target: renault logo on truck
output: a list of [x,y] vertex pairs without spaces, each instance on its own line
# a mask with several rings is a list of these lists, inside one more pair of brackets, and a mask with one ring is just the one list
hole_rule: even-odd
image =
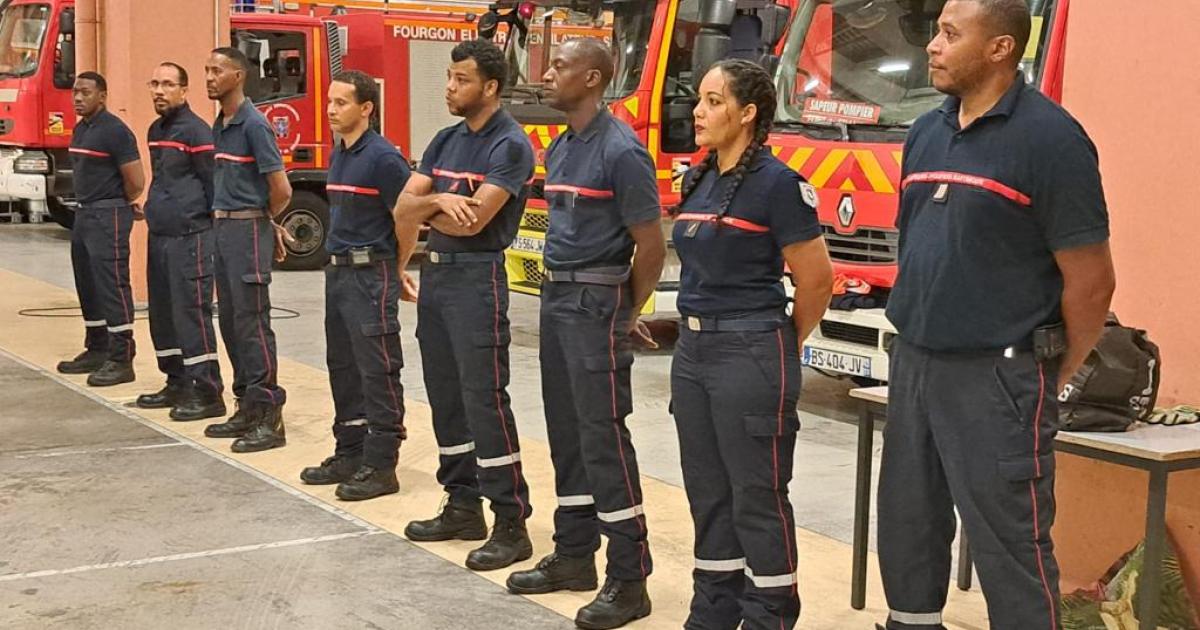
[[843,228],[850,228],[856,213],[851,194],[844,194],[841,198],[837,210],[837,215],[840,223]]

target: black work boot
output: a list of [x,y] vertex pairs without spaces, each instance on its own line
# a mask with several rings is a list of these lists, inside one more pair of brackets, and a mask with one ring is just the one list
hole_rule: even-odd
[[251,427],[250,420],[245,410],[241,407],[240,399],[235,399],[235,412],[231,415],[226,422],[210,425],[205,428],[205,436],[212,438],[236,438],[244,436]]
[[310,485],[327,485],[338,484],[351,479],[361,464],[361,457],[351,457],[335,455],[326,459],[318,466],[304,468],[300,474],[300,478],[303,483]]
[[182,399],[186,392],[185,387],[169,381],[162,389],[155,393],[138,395],[135,404],[138,408],[147,409],[156,409],[173,407]]
[[481,547],[470,552],[466,560],[466,567],[476,571],[487,571],[505,568],[516,562],[529,559],[532,555],[532,544],[523,520],[497,517],[489,540]]
[[651,602],[645,587],[645,580],[625,581],[609,577],[593,601],[578,611],[575,620],[576,627],[588,630],[607,630],[621,627],[634,620],[648,616],[651,612]]
[[85,350],[69,361],[62,361],[57,364],[56,368],[59,373],[68,374],[88,374],[97,370],[105,363],[108,355],[107,351]]
[[221,417],[226,414],[226,407],[222,397],[211,392],[203,392],[191,387],[182,394],[168,416],[173,420],[182,422]]
[[87,385],[95,387],[106,387],[135,381],[136,377],[131,362],[122,362],[106,360],[100,368],[90,374],[87,379]]
[[350,479],[339,484],[335,492],[337,498],[346,501],[362,501],[389,494],[393,494],[399,492],[399,486],[394,468],[378,469],[368,465],[362,465],[353,475]]
[[506,581],[508,591],[515,594],[544,594],[563,590],[580,591],[588,591],[596,589],[598,581],[594,559],[594,555],[578,558],[552,553],[539,561],[535,569],[513,572]]
[[487,529],[480,500],[457,500],[452,498],[447,501],[438,515],[432,519],[410,522],[403,532],[409,540],[423,542],[454,540],[484,540],[487,536]]
[[230,448],[236,453],[246,453],[262,451],[280,447],[286,445],[286,439],[281,408],[270,406],[261,406],[246,411],[250,428],[243,436],[235,440]]

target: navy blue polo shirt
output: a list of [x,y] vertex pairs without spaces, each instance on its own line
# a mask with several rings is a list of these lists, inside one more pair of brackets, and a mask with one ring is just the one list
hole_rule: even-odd
[[[775,157],[769,149],[762,149],[752,160],[726,211],[720,212],[723,199],[735,179],[733,171],[721,175],[714,167],[705,171],[681,206],[673,227],[673,243],[682,262],[681,277],[677,306],[682,315],[724,316],[785,307],[788,299],[782,281],[784,269],[783,248],[794,243],[815,239],[822,234],[814,205],[815,192],[800,175]],[[689,182],[696,176],[693,168],[687,176]]]
[[530,142],[520,126],[507,111],[498,110],[479,131],[472,131],[464,120],[438,132],[426,149],[417,171],[433,179],[435,191],[470,196],[483,184],[492,184],[508,192],[510,197],[488,224],[477,235],[461,237],[451,236],[432,228],[427,241],[427,249],[439,252],[486,252],[503,250],[509,246],[516,234],[524,208],[534,168],[534,157]]
[[331,206],[331,227],[326,243],[327,250],[333,255],[346,255],[350,248],[369,247],[377,254],[395,256],[397,251],[392,210],[400,193],[409,179],[410,168],[397,149],[388,141],[373,130],[367,130],[350,148],[340,142],[332,157],[326,189]]
[[79,121],[74,129],[69,151],[73,173],[74,189],[77,201],[83,205],[102,201],[127,199],[120,166],[138,160],[139,156],[136,140],[128,126],[120,119],[105,108],[90,117]]
[[1019,74],[1015,83],[989,112],[965,129],[958,127],[959,99],[950,96],[940,108],[917,119],[905,143],[898,226],[900,233],[899,275],[886,312],[904,340],[933,350],[962,351],[993,349],[1028,343],[1034,328],[1061,321],[1062,278],[1053,252],[1104,242],[1109,238],[1108,217],[1098,166],[1097,150],[1081,126],[1063,109],[1030,87]]
[[274,132],[265,118],[247,97],[230,121],[226,122],[220,113],[213,125],[213,135],[215,142],[214,209],[230,211],[253,209],[267,210],[269,203],[269,189],[265,175],[283,170],[284,166]]
[[544,257],[547,269],[564,271],[600,266],[629,265],[635,245],[626,228],[661,217],[661,209],[654,163],[630,127],[602,109],[582,132],[567,131],[554,140],[546,153],[547,174],[545,188],[550,220]]
[[214,149],[211,127],[185,104],[166,113],[151,124],[147,136],[152,168],[152,179],[146,202],[146,219],[150,232],[158,234],[180,236],[210,228],[212,224]]

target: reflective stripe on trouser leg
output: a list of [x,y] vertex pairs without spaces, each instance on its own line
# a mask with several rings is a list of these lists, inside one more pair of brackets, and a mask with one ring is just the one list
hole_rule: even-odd
[[[632,407],[629,382],[632,351],[623,327],[631,314],[626,287],[549,283],[542,288],[542,332],[544,345],[547,334],[552,338],[548,353],[543,347],[542,359],[543,383],[551,439],[564,443],[557,454],[552,450],[557,476],[563,476],[559,468],[575,469],[566,475],[586,478],[585,488],[566,488],[560,478],[556,494],[563,496],[590,493],[595,501],[594,510],[608,540],[608,576],[626,580],[644,579],[652,570],[637,462],[625,420]],[[584,508],[559,508],[556,512],[556,527],[561,519],[582,534],[588,534],[586,520],[591,514]],[[556,384],[551,371],[563,371],[570,387],[547,394],[546,386]],[[573,446],[571,432],[578,441],[578,451],[573,460],[567,459]],[[564,415],[561,410],[569,405],[574,413]],[[552,408],[560,417],[552,417]]]
[[87,245],[89,233],[96,230],[99,226],[89,214],[77,211],[74,226],[71,233],[71,260],[77,297],[79,301],[85,326],[85,347],[91,351],[107,352],[109,342],[105,318],[94,283],[92,272],[93,263]]
[[[967,360],[927,353],[927,381],[921,384],[921,392],[945,470],[950,491],[962,517],[981,586],[987,600],[990,626],[995,630],[1055,630],[1060,627],[1058,573],[1050,533],[1054,522],[1055,424],[1046,420],[1058,417],[1053,383],[1057,382],[1057,364],[1040,365],[1028,354],[1006,359],[987,358]],[[890,605],[901,610],[914,609]]]
[[212,294],[213,290],[215,237],[213,230],[207,229],[192,234],[171,238],[167,248],[168,266],[171,271],[170,286],[175,337],[182,352],[181,362],[185,377],[194,387],[212,397],[220,396],[223,390],[219,361],[219,349],[212,321]]
[[184,371],[181,360],[183,353],[177,340],[173,318],[173,303],[171,291],[171,274],[173,270],[169,266],[169,258],[168,249],[171,237],[150,232],[147,241],[147,263],[146,267],[149,326],[159,371],[166,375],[168,383],[178,386],[185,385]]
[[509,375],[509,333],[507,284],[499,263],[454,265],[425,265],[422,269],[422,289],[419,306],[418,335],[423,355],[433,361],[433,373],[427,360],[425,375],[432,405],[435,397],[441,405],[435,408],[435,430],[440,447],[451,450],[470,441],[475,445],[472,452],[441,453],[439,476],[454,497],[471,497],[472,490],[488,498],[492,509],[498,516],[524,519],[532,513],[519,455],[519,441],[507,390]]
[[[239,358],[235,365],[235,395],[239,380],[246,390],[241,397],[244,408],[267,406],[276,407],[285,404],[286,392],[277,384],[277,361],[274,335],[270,323],[270,299],[271,261],[274,245],[274,231],[269,220],[263,218],[248,220],[216,220],[218,254],[221,258],[232,304],[229,314],[232,318],[230,333],[233,337],[232,343],[227,338],[226,345],[232,355],[235,347]],[[224,295],[219,297],[223,319],[226,312]],[[226,333],[226,323],[222,320],[222,332]]]
[[[343,451],[343,436],[349,442],[351,434],[361,435],[361,450],[364,464],[383,469],[396,467],[398,446],[404,437],[403,419],[404,411],[400,374],[403,363],[400,347],[398,314],[399,284],[395,272],[387,262],[380,262],[369,268],[327,266],[327,331],[330,343],[341,342],[345,348],[338,350],[328,345],[331,367],[331,382],[339,393],[338,418],[347,418],[334,430],[339,439],[339,452]],[[348,419],[366,416],[365,431]],[[335,379],[333,373],[335,363],[339,374]],[[353,447],[345,444],[345,451]]]
[[951,564],[951,543],[955,535],[955,517],[949,489],[925,406],[927,359],[898,339],[891,350],[888,421],[884,429],[878,493],[878,551],[884,590],[890,609],[903,612],[910,621],[889,621],[890,628],[902,622],[908,627],[938,627],[941,622],[915,623],[910,620],[930,620],[943,609],[949,587]]

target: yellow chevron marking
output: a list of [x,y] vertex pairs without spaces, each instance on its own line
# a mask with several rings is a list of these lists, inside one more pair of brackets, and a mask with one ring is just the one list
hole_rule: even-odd
[[893,194],[895,190],[882,168],[873,152],[866,150],[855,150],[854,154],[857,159],[859,164],[871,185],[873,190],[878,193]]
[[797,149],[793,155],[787,160],[787,165],[792,169],[798,171],[804,166],[815,151],[813,147],[802,147]]
[[829,154],[814,172],[810,180],[811,184],[819,188],[825,187],[832,175],[845,159],[850,151],[846,149],[834,149]]

